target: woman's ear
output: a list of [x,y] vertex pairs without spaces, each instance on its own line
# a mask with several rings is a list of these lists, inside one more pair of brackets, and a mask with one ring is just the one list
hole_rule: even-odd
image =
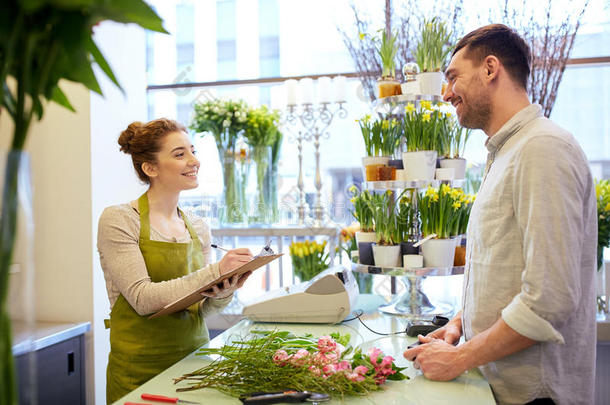
[[142,171],[150,178],[157,177],[158,173],[156,165],[150,162],[146,162],[142,163]]

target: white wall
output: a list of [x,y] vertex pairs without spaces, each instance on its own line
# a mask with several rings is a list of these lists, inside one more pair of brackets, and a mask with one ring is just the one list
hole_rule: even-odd
[[108,79],[104,79],[98,74],[104,97],[92,94],[91,101],[91,124],[90,128],[91,140],[90,158],[91,174],[91,209],[92,225],[90,235],[93,241],[89,259],[93,267],[93,317],[94,353],[93,358],[95,378],[95,404],[105,404],[106,368],[109,350],[109,332],[104,329],[103,320],[109,316],[109,303],[96,245],[98,219],[105,207],[126,202],[137,198],[146,189],[137,180],[130,157],[120,152],[117,140],[121,132],[133,121],[147,121],[146,90],[146,62],[145,31],[135,26],[127,26],[107,22],[96,28],[94,39],[112,68],[125,93],[121,93]]

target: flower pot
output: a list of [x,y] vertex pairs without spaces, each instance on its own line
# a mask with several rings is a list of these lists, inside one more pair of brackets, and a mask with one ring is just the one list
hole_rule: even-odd
[[364,170],[364,177],[366,181],[378,181],[378,168],[382,166],[387,166],[390,159],[389,157],[381,156],[368,156],[362,158],[362,162]]
[[417,79],[419,83],[421,94],[428,95],[441,95],[443,74],[440,72],[425,72],[417,74]]
[[358,245],[359,263],[366,265],[373,265],[375,264],[372,247],[374,242],[359,242]]
[[455,250],[453,266],[464,266],[465,264],[466,250],[465,246],[455,246]]
[[396,168],[391,166],[378,166],[377,169],[377,180],[382,181],[391,181],[396,180]]
[[415,255],[420,253],[420,247],[416,247],[412,246],[417,242],[402,242],[400,243],[401,249],[401,255]]
[[400,82],[393,78],[382,78],[378,79],[378,98],[382,98],[390,96],[398,95],[402,94],[401,89]]
[[395,167],[397,169],[395,170],[400,170],[404,168],[402,159],[390,159],[387,164],[387,166]]
[[411,81],[409,81],[401,84],[401,93],[404,95],[414,95],[421,94],[420,85],[419,86],[419,81],[415,80]]
[[358,244],[362,242],[376,242],[376,236],[375,232],[370,232],[356,231],[355,233],[356,243]]
[[456,158],[454,159],[445,159],[441,160],[440,164],[441,168],[454,168],[454,173],[455,179],[464,179],[465,177],[466,165],[467,161],[463,158]]
[[254,172],[256,179],[256,186],[250,206],[248,218],[248,223],[260,225],[269,224],[273,223],[272,188],[272,168],[271,164],[272,158],[272,150],[270,146],[255,146],[252,150],[252,155],[254,163]]
[[416,151],[414,152],[403,152],[402,157],[405,173],[405,180],[409,181],[414,180],[434,180],[437,152],[435,151]]
[[374,244],[372,247],[375,265],[379,267],[401,267],[400,245],[387,246]]
[[419,268],[423,267],[423,256],[422,256],[418,254],[405,254],[407,255],[403,255],[403,267],[408,268]]
[[431,239],[424,243],[421,248],[424,258],[424,267],[434,267],[441,268],[452,267],[454,262],[454,257],[456,248],[454,239]]
[[453,180],[455,177],[454,173],[455,173],[454,169],[452,168],[437,168],[435,171],[435,178],[438,180]]

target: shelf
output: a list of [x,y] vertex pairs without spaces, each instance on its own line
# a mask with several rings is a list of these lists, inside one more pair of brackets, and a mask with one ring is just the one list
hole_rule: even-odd
[[428,267],[416,268],[392,267],[385,267],[371,266],[358,263],[352,263],[351,266],[352,270],[361,273],[377,275],[392,276],[420,277],[427,276],[447,276],[464,274],[464,266],[459,266],[443,268],[432,268]]
[[390,96],[382,98],[375,100],[372,104],[374,108],[393,105],[419,101],[423,100],[437,102],[442,102],[442,96],[438,95],[409,94],[405,95]]
[[422,189],[431,186],[436,188],[443,184],[448,184],[454,187],[463,187],[466,179],[458,179],[454,180],[424,180],[404,181],[400,180],[392,181],[370,181],[364,182],[364,189],[369,190],[408,189]]

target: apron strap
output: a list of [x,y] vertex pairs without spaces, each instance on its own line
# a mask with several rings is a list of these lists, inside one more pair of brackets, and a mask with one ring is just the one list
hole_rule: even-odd
[[150,230],[149,211],[149,207],[147,193],[145,193],[139,197],[138,202],[138,208],[140,212],[140,239],[146,240],[150,240]]
[[180,214],[184,222],[191,237],[191,240],[198,245],[202,251],[204,249],[201,245],[199,237],[189,220],[182,210],[178,208]]

